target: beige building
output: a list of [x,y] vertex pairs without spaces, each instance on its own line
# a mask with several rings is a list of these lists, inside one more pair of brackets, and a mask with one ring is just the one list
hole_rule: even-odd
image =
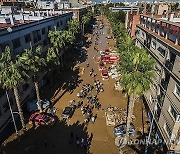
[[136,38],[136,45],[147,50],[151,56],[155,59],[156,63],[155,69],[156,71],[156,78],[149,92],[145,93],[145,98],[149,110],[149,114],[152,119],[153,114],[155,118],[155,124],[156,128],[155,131],[155,135],[156,139],[163,139],[165,142],[165,146],[168,150],[168,152],[180,152],[180,26],[179,22],[172,22],[175,21],[179,21],[179,19],[175,19],[170,21],[166,19],[154,18],[152,16],[142,15],[140,17],[140,24],[137,25]]
[[162,15],[167,13],[169,8],[168,4],[161,3],[157,3],[154,7],[154,12],[153,10],[154,14],[158,15]]

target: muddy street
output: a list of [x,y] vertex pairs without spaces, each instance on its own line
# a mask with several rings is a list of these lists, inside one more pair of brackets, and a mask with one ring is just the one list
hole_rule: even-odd
[[[127,97],[124,93],[115,91],[114,88],[115,79],[111,79],[107,81],[103,81],[98,67],[99,63],[98,63],[100,56],[99,52],[96,51],[94,47],[95,47],[99,50],[104,50],[110,48],[113,50],[117,50],[115,47],[115,41],[112,39],[107,39],[106,36],[112,36],[111,30],[108,22],[105,18],[103,19],[104,27],[99,30],[97,29],[94,31],[99,33],[99,38],[96,42],[96,35],[88,34],[87,37],[91,39],[92,42],[86,50],[85,61],[76,65],[73,69],[76,73],[75,76],[78,76],[79,85],[70,91],[68,91],[61,87],[57,88],[55,94],[54,92],[53,100],[56,100],[56,104],[54,105],[58,110],[57,115],[58,121],[54,127],[50,128],[37,128],[36,131],[33,127],[28,131],[26,135],[22,137],[21,144],[17,141],[12,141],[12,143],[8,143],[6,148],[7,154],[14,154],[13,150],[18,152],[15,153],[22,154],[26,153],[37,154],[43,153],[46,154],[60,154],[58,153],[67,154],[83,154],[87,153],[98,154],[118,154],[119,152],[117,148],[114,143],[115,137],[113,130],[114,127],[110,127],[106,125],[105,114],[105,109],[110,106],[118,107],[122,109],[126,110],[127,106]],[[104,92],[100,92],[98,95],[99,103],[101,104],[101,108],[99,110],[95,108],[93,110],[93,115],[97,114],[97,118],[94,124],[90,121],[88,125],[84,125],[84,120],[85,118],[82,114],[80,108],[76,109],[72,117],[66,121],[63,121],[61,117],[64,108],[69,105],[69,101],[74,100],[77,102],[82,100],[84,105],[88,103],[86,98],[82,99],[77,97],[77,93],[79,93],[84,83],[94,85],[94,78],[89,74],[92,68],[97,75],[95,78],[99,80],[103,83]],[[134,124],[136,128],[136,132],[138,131],[142,132],[142,125],[147,119],[144,111],[142,111],[143,105],[139,101],[135,107],[134,111],[135,119]],[[78,147],[75,142],[78,138],[84,138],[90,144],[86,147]],[[61,79],[65,78],[72,79],[73,74],[69,75],[68,71],[62,73]],[[96,91],[91,91],[88,96],[96,95]],[[27,147],[30,148],[29,152],[24,152]],[[72,142],[70,139],[70,134],[73,133]],[[86,67],[87,63],[89,63],[89,67]],[[144,118],[142,122],[142,114]],[[137,137],[136,135],[133,137]]]

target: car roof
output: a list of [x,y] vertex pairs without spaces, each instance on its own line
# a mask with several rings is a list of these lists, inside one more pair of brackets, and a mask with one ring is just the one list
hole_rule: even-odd
[[37,113],[33,114],[30,116],[31,121],[33,119],[39,120],[41,120],[45,119],[46,115],[42,114],[35,114]]

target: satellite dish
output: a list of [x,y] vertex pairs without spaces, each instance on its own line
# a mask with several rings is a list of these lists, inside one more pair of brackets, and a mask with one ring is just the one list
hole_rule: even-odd
[[7,30],[10,34],[12,32],[12,28],[10,27],[8,27]]

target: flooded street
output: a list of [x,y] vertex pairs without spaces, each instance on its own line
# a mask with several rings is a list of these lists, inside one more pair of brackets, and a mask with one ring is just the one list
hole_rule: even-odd
[[[73,70],[76,72],[75,74],[81,82],[78,87],[77,87],[70,92],[61,87],[57,88],[54,94],[53,100],[56,100],[56,104],[54,105],[58,110],[57,115],[59,120],[56,125],[51,128],[37,128],[35,131],[32,127],[21,140],[22,145],[18,143],[20,142],[9,143],[6,150],[8,154],[14,154],[13,150],[14,152],[20,154],[25,154],[24,150],[25,148],[33,145],[35,147],[28,153],[35,154],[41,154],[39,153],[48,154],[83,154],[87,153],[98,154],[118,154],[119,152],[117,148],[114,143],[115,136],[113,132],[114,127],[110,127],[106,125],[105,114],[105,109],[110,106],[118,107],[126,110],[127,106],[127,97],[124,93],[115,91],[114,88],[114,84],[115,80],[111,79],[108,81],[103,81],[99,70],[97,60],[100,54],[94,49],[94,45],[99,50],[104,50],[110,48],[113,50],[118,50],[114,48],[115,44],[114,40],[105,38],[109,35],[112,36],[109,29],[109,25],[106,19],[104,19],[104,27],[101,32],[99,36],[98,45],[95,45],[96,35],[88,34],[87,37],[92,37],[92,42],[87,49],[87,59],[83,62],[76,65]],[[64,108],[69,105],[69,101],[72,100],[78,101],[83,100],[84,104],[87,104],[87,99],[81,99],[77,97],[77,93],[81,90],[83,84],[94,84],[94,78],[89,75],[89,73],[92,68],[97,75],[96,79],[98,79],[103,83],[104,91],[98,94],[98,98],[101,105],[101,110],[93,109],[93,115],[97,114],[97,118],[94,124],[90,121],[86,127],[83,123],[85,118],[82,114],[80,108],[75,110],[73,117],[66,121],[62,121],[61,116]],[[144,117],[144,123],[146,119],[145,111],[142,111],[144,108],[141,101],[136,103],[134,111],[135,119],[134,124],[136,127],[136,132],[138,131],[142,132],[142,114]],[[73,140],[73,143],[69,143],[70,134],[72,131],[75,137],[91,138],[91,142],[88,149],[81,147],[77,147]],[[68,72],[63,72],[59,80],[67,79],[72,79]],[[89,63],[89,67],[85,67],[87,63]],[[7,149],[9,145],[11,148]]]

